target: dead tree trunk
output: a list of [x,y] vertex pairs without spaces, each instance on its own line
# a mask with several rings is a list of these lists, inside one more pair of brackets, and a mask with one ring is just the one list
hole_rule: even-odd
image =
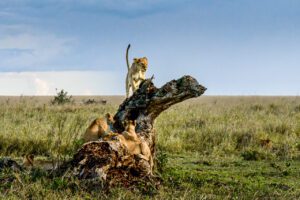
[[[181,79],[170,81],[160,88],[156,88],[152,82],[152,79],[148,79],[143,82],[135,93],[131,97],[126,99],[120,106],[114,117],[115,121],[114,126],[114,132],[121,133],[125,130],[123,125],[125,120],[136,120],[136,132],[138,136],[147,142],[151,150],[153,157],[155,156],[155,131],[153,127],[154,121],[159,114],[173,105],[187,99],[200,96],[205,92],[206,88],[202,86],[191,76],[183,76]],[[121,145],[119,141],[112,140],[110,141],[99,141],[86,143],[75,155],[71,162],[73,175],[74,174],[80,178],[97,178],[101,180],[106,184],[111,185],[115,185],[130,186],[142,180],[148,180],[152,178],[150,166],[148,161],[141,159],[135,155],[129,155],[125,147]]]

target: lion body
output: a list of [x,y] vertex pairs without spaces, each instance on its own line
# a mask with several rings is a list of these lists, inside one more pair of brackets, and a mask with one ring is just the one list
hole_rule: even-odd
[[128,70],[126,78],[126,84],[125,82],[126,88],[126,98],[130,97],[129,96],[130,89],[131,87],[133,93],[134,92],[139,88],[139,86],[143,80],[147,79],[146,78],[145,74],[148,67],[148,60],[146,57],[140,58],[134,58],[131,67],[130,66],[128,58],[128,53],[130,46],[131,45],[128,45],[126,53],[126,58],[127,66]]
[[152,156],[151,151],[148,145],[144,140],[139,138],[136,133],[135,130],[135,122],[131,121],[128,121],[126,126],[125,127],[125,131],[121,132],[123,133],[117,136],[122,144],[126,147],[130,155],[137,155],[141,158],[149,162],[151,171],[152,171],[153,165],[153,160]]
[[105,117],[98,118],[93,121],[87,129],[83,137],[83,140],[86,142],[91,141],[95,141],[105,137],[107,135],[108,135],[111,129],[111,127],[114,121],[112,117],[108,112]]

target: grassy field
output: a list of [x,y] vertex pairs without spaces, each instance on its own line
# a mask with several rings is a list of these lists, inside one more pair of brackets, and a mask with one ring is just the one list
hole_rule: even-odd
[[[99,189],[90,190],[86,188],[77,180],[67,181],[63,178],[51,178],[41,169],[34,169],[30,171],[16,173],[8,170],[0,172],[0,199],[92,199],[97,198],[112,199],[145,199],[149,198],[164,199],[300,199],[300,97],[214,97],[205,96],[175,105],[161,114],[156,121],[159,173],[163,180],[163,185],[159,191],[150,188],[146,190],[128,191],[116,187],[106,194]],[[68,160],[82,144],[80,137],[93,119],[108,112],[115,113],[122,98],[118,97],[105,97],[109,102],[105,105],[85,105],[77,103],[61,106],[48,104],[52,97],[0,97],[0,157],[8,156],[18,160],[25,154],[30,153],[35,154],[39,160]],[[76,97],[75,101],[80,102],[84,97]],[[13,177],[13,181],[6,181]]]

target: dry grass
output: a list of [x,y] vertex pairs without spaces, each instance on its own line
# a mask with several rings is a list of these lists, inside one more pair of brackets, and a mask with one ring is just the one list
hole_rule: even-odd
[[[299,127],[299,121],[300,113],[297,109],[300,103],[300,98],[292,97],[206,97],[195,100],[191,100],[175,106],[161,115],[157,121],[158,137],[158,144],[163,148],[170,152],[193,151],[200,152],[207,155],[226,156],[239,155],[241,151],[256,150],[275,158],[288,159],[297,157],[299,152],[297,148],[299,141],[300,132]],[[272,144],[268,146],[262,144],[262,140],[269,139]]]
[[[157,142],[160,153],[159,161],[163,163],[162,172],[165,182],[164,187],[156,193],[156,198],[171,199],[176,196],[191,199],[229,199],[238,197],[248,199],[255,198],[274,198],[291,199],[300,198],[299,183],[295,180],[300,178],[299,170],[300,162],[300,97],[216,97],[204,96],[199,98],[190,100],[174,106],[160,115],[156,121],[155,127],[157,131]],[[67,159],[82,145],[81,136],[88,125],[93,119],[108,112],[114,113],[123,97],[75,97],[76,102],[91,98],[108,100],[108,105],[85,105],[77,103],[71,105],[55,106],[49,104],[51,97],[0,97],[0,155],[17,158],[26,153],[33,153],[47,159]],[[116,189],[110,194],[106,195],[99,191],[86,191],[75,185],[64,181],[45,178],[43,172],[34,171],[29,174],[20,174],[21,182],[15,182],[9,185],[3,185],[1,181],[7,174],[0,174],[0,186],[6,189],[0,189],[3,198],[44,198],[48,199],[77,198],[97,198],[142,199],[150,196],[145,196],[140,192],[132,192]],[[148,190],[147,195],[154,196]]]

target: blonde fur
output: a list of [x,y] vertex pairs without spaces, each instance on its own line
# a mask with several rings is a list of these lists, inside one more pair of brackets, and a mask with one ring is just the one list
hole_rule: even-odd
[[146,57],[140,58],[134,58],[131,67],[130,66],[128,58],[128,54],[130,46],[130,44],[129,44],[126,51],[126,60],[128,72],[126,78],[126,98],[130,97],[129,96],[130,87],[132,90],[132,92],[135,92],[139,87],[142,81],[146,79],[145,74],[148,67],[148,60]]
[[106,136],[110,133],[110,128],[113,124],[114,123],[113,116],[109,113],[108,112],[105,116],[105,117],[98,118],[93,121],[87,129],[84,135],[83,136],[84,141],[86,142],[91,141],[95,141]]
[[125,127],[125,131],[121,134],[117,136],[122,144],[127,148],[128,152],[132,155],[137,155],[141,158],[149,162],[151,171],[152,173],[153,164],[153,160],[151,152],[149,147],[147,143],[143,140],[138,137],[135,131],[135,127],[136,125],[135,121],[133,121],[129,120],[128,122],[127,120]]

